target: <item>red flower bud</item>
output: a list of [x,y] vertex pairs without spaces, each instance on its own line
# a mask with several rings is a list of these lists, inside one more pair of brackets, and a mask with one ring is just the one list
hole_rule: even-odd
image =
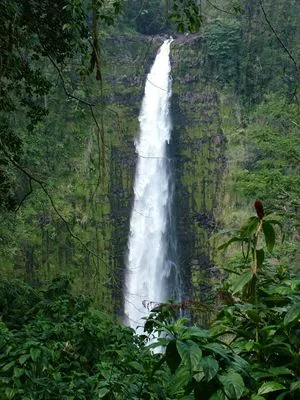
[[256,200],[254,204],[254,206],[256,210],[256,212],[260,220],[262,220],[265,214],[264,215],[264,210],[262,202],[258,200]]

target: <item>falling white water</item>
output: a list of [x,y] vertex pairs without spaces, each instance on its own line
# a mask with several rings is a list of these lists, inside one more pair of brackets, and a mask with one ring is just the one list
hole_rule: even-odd
[[145,91],[139,118],[140,126],[140,135],[136,145],[136,149],[138,156],[134,190],[134,203],[130,223],[130,235],[128,243],[128,256],[125,280],[124,299],[124,311],[127,324],[134,328],[144,325],[143,317],[148,315],[148,309],[167,300],[169,295],[167,284],[171,271],[171,264],[167,258],[168,256],[167,232],[171,193],[166,150],[167,144],[170,140],[171,126],[169,111],[169,102],[171,94],[171,79],[170,75],[171,67],[169,58],[171,39],[165,41],[159,50],[146,82]]

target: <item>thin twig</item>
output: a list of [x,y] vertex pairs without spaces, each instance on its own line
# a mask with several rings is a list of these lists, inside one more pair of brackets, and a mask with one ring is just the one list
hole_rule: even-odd
[[229,15],[237,17],[236,16],[236,14],[232,13],[232,12],[225,10],[219,7],[208,0],[207,1],[207,3],[217,10],[221,12],[225,13]]
[[290,120],[291,124],[292,123],[299,128],[300,128],[300,125],[294,121]]
[[259,0],[259,3],[263,13],[265,20],[278,41],[282,47],[294,64],[296,71],[299,71],[299,69],[296,61],[290,51],[283,42],[271,23],[266,13],[262,0]]

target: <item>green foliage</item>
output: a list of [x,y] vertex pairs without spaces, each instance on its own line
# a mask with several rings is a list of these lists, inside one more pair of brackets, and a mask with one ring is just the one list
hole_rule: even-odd
[[251,364],[252,374],[256,381],[257,396],[280,391],[280,398],[297,398],[297,394],[292,391],[292,386],[299,375],[299,357],[298,350],[300,343],[298,335],[299,329],[299,303],[300,289],[299,280],[292,282],[295,278],[290,271],[277,264],[270,264],[266,258],[267,252],[261,247],[258,251],[258,246],[264,245],[259,236],[264,236],[266,246],[269,252],[273,251],[276,233],[273,226],[279,223],[275,220],[254,217],[249,219],[248,223],[242,228],[243,240],[248,239],[250,250],[245,254],[240,269],[236,271],[237,276],[231,278],[231,286],[230,290],[235,299],[235,304],[224,308],[212,327],[219,332],[225,331],[231,336],[230,347]]
[[[158,345],[166,349],[165,354],[151,354],[143,343],[147,336],[136,338],[130,330],[120,326],[108,316],[89,307],[89,300],[71,295],[68,280],[60,280],[39,291],[18,282],[1,283],[0,397],[9,399],[86,398],[121,399],[243,399],[299,399],[299,282],[291,271],[296,258],[296,240],[299,233],[299,106],[277,95],[287,94],[289,100],[295,95],[296,76],[290,61],[271,32],[267,31],[257,2],[216,2],[216,6],[236,3],[229,10],[241,15],[237,17],[219,16],[204,27],[201,51],[206,59],[194,59],[195,65],[201,65],[201,76],[224,86],[232,86],[246,104],[259,103],[267,90],[277,92],[250,110],[245,110],[239,135],[245,145],[247,158],[237,176],[235,191],[247,198],[262,198],[281,218],[264,217],[258,237],[259,218],[253,216],[236,236],[220,247],[225,250],[231,244],[242,244],[242,255],[234,264],[234,270],[223,290],[230,302],[216,318],[211,329],[200,329],[169,313],[171,306],[157,309],[146,323],[145,330],[159,336]],[[51,193],[72,230],[87,242],[94,241],[97,254],[104,254],[104,263],[77,245],[37,185],[33,184],[34,196],[26,198],[25,205],[17,216],[5,213],[3,209],[13,210],[30,188],[31,181],[12,172],[6,156],[0,160],[1,246],[2,274],[9,270],[37,284],[50,278],[57,271],[70,268],[77,281],[75,286],[97,295],[97,303],[107,307],[116,278],[113,270],[102,265],[114,266],[111,239],[113,234],[109,218],[113,201],[107,199],[107,186],[114,186],[112,181],[104,182],[100,198],[91,195],[97,180],[96,138],[92,138],[92,128],[86,117],[86,108],[74,99],[66,102],[62,86],[56,89],[57,79],[48,56],[58,63],[66,79],[67,88],[80,97],[99,98],[99,91],[87,79],[87,42],[90,35],[91,4],[85,9],[86,2],[77,1],[39,2],[1,2],[1,100],[0,128],[1,139],[10,158],[31,170],[37,176],[47,180]],[[298,4],[276,0],[264,2],[281,37],[295,51],[299,43]],[[148,34],[173,30],[166,21],[167,7],[159,8],[161,1],[141,2],[132,0],[125,3],[133,5],[131,19],[140,32]],[[175,1],[170,16],[180,31],[197,31],[203,22],[199,2]],[[97,1],[97,19],[103,24],[112,24],[120,10],[120,1]],[[117,125],[104,118],[105,129],[114,135],[113,142],[118,144],[116,151],[124,151]],[[124,69],[124,86],[116,79],[120,94],[141,93],[127,85],[128,71]],[[119,173],[118,182],[122,190],[130,185],[128,175]],[[283,225],[289,241],[282,246],[276,236]],[[108,84],[104,94],[114,97],[115,93]],[[96,116],[102,118],[103,110],[100,106]],[[209,181],[209,172],[203,182]],[[119,104],[113,108],[120,112]],[[89,279],[93,276],[93,288]],[[128,54],[124,53],[125,65]]]
[[219,18],[204,26],[203,39],[204,37],[204,50],[206,58],[207,69],[212,73],[221,84],[238,81],[239,67],[241,61],[240,57],[242,41],[242,37],[241,24],[236,20]]
[[[297,261],[298,253],[297,239],[298,235],[299,217],[298,209],[299,205],[299,160],[297,155],[300,151],[299,128],[300,130],[299,108],[297,104],[287,102],[284,98],[270,95],[265,98],[264,102],[254,108],[249,117],[249,123],[244,133],[245,161],[240,165],[240,169],[234,172],[235,178],[234,190],[238,192],[242,198],[259,198],[265,202],[267,209],[274,210],[280,218],[288,244],[277,249],[277,253],[284,254],[289,264],[298,271]],[[264,228],[269,230],[270,236],[269,249],[271,250],[273,243],[271,228],[266,224]],[[279,222],[272,221],[275,229]]]
[[189,32],[198,32],[201,26],[202,22],[202,18],[201,7],[199,3],[193,0],[174,0],[172,10],[168,17],[175,22],[177,31],[182,32],[188,31]]
[[297,104],[289,103],[283,98],[278,98],[274,96],[267,96],[264,102],[255,108],[250,115],[250,120],[247,129],[247,159],[245,160],[244,169],[238,176],[238,189],[242,190],[242,194],[254,197],[259,193],[260,198],[267,201],[269,206],[279,211],[284,210],[287,217],[293,210],[293,205],[299,196],[298,188],[299,184],[298,180],[299,174],[299,161],[297,155],[300,152],[299,131],[300,122],[299,117],[299,109]]
[[[1,0],[0,33],[1,62],[0,73],[1,92],[0,101],[0,190],[1,196],[0,207],[11,210],[17,208],[18,200],[13,188],[16,174],[10,171],[11,166],[10,159],[23,164],[24,143],[26,135],[34,137],[34,131],[39,122],[44,121],[49,112],[46,96],[51,93],[51,88],[57,84],[56,73],[62,79],[62,65],[70,64],[71,60],[76,58],[79,65],[78,70],[88,72],[87,59],[89,51],[89,39],[91,35],[97,36],[96,27],[90,23],[93,10],[96,22],[100,21],[103,25],[113,23],[120,12],[120,0],[111,1],[105,0],[98,1],[64,0],[58,0],[54,2],[47,0],[38,1],[34,0],[18,1],[9,2]],[[90,67],[90,73],[94,68]]]
[[[215,392],[225,393],[232,399],[240,399],[245,389],[244,379],[249,381],[249,365],[237,355],[216,336],[212,331],[199,328],[195,326],[191,327],[187,326],[187,320],[182,318],[172,322],[166,311],[162,308],[153,311],[146,323],[151,322],[159,336],[158,341],[152,346],[166,346],[165,356],[163,357],[173,375],[172,380],[172,398],[177,399],[182,399],[189,395],[193,394],[193,398],[211,399]],[[162,322],[158,322],[158,315],[166,317]]]
[[[38,290],[17,281],[2,281],[0,287],[0,344],[2,352],[0,359],[0,396],[10,399],[107,399],[122,400],[126,398],[137,399],[162,400],[221,399],[238,400],[285,399],[296,400],[299,396],[300,361],[299,356],[300,281],[294,278],[288,270],[268,262],[265,250],[258,263],[258,244],[268,248],[274,240],[269,228],[275,223],[268,217],[252,217],[241,229],[238,243],[249,243],[249,251],[243,255],[244,261],[227,287],[228,294],[233,300],[230,305],[224,306],[208,329],[188,325],[190,320],[178,317],[178,310],[183,304],[163,304],[152,310],[145,324],[145,335],[136,338],[131,329],[123,327],[104,313],[90,308],[90,299],[70,294],[70,281],[66,278],[55,279],[48,287]],[[160,348],[160,353],[151,353],[154,348]],[[261,240],[260,236],[264,236],[265,242]],[[268,229],[263,229],[264,222]]]
[[1,354],[0,359],[0,397],[4,399],[92,399],[125,399],[152,398],[159,388],[160,377],[155,383],[151,378],[158,358],[152,355],[133,334],[131,329],[123,327],[106,314],[89,307],[90,299],[71,295],[69,279],[63,278],[54,281],[46,288],[41,290],[33,289],[20,282],[2,281],[0,288],[0,313],[1,317],[0,328],[1,332],[0,339]]
[[[275,264],[270,264],[265,257],[268,252],[257,246],[263,246],[262,235],[268,251],[273,250],[275,239],[275,231],[273,227],[278,221],[263,217],[264,211],[261,205],[260,217],[252,217],[241,229],[236,241],[229,240],[222,249],[235,242],[242,243],[243,253],[243,262],[230,280],[230,285],[226,285],[229,295],[234,300],[233,304],[224,306],[213,322],[210,328],[205,330],[195,326],[187,326],[188,320],[183,318],[177,319],[172,304],[169,308],[164,305],[153,310],[145,326],[145,330],[154,329],[158,337],[157,343],[151,346],[167,346],[164,358],[173,376],[172,384],[174,398],[182,399],[191,394],[194,399],[249,399],[253,400],[270,399],[297,399],[299,395],[299,388],[297,384],[300,374],[299,346],[300,282],[287,270]],[[244,251],[245,243],[249,246],[249,251]]]

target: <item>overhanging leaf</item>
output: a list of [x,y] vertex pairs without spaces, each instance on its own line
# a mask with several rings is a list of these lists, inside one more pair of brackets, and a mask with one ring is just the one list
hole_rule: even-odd
[[220,250],[218,251],[226,249],[230,246],[229,245],[235,242],[239,242],[243,241],[243,239],[239,237],[234,237],[230,239],[226,242],[221,245],[216,249]]
[[219,390],[213,394],[209,399],[210,400],[226,400],[226,397],[222,390]]
[[278,225],[280,227],[281,233],[282,235],[283,231],[283,226],[281,222],[277,220],[268,220],[270,219],[266,220],[267,222],[273,225]]
[[256,254],[257,264],[258,267],[261,267],[264,261],[265,256],[264,254],[264,250],[262,249],[258,249],[260,250],[256,250]]
[[171,390],[174,395],[179,389],[181,389],[186,386],[189,382],[191,378],[191,376],[189,368],[185,365],[180,365],[180,366],[176,371],[172,378],[171,383]]
[[136,361],[132,361],[127,364],[136,370],[136,371],[143,372],[144,370],[144,366]]
[[176,344],[178,352],[181,358],[183,363],[189,367],[191,371],[195,370],[199,367],[201,358],[202,358],[202,352],[198,345],[194,342],[190,340],[184,341],[180,341],[178,340]]
[[276,236],[275,231],[272,225],[267,221],[263,221],[262,227],[265,239],[266,245],[270,253],[272,253],[274,245],[275,245],[275,238]]
[[234,358],[232,364],[236,372],[240,373],[243,375],[248,375],[252,372],[251,369],[250,364],[245,360],[243,358],[236,354],[234,354]]
[[235,294],[241,291],[248,282],[251,281],[252,277],[253,277],[253,273],[249,270],[250,271],[247,271],[243,274],[238,277],[235,282],[232,288],[233,294]]
[[264,352],[267,354],[271,354],[275,351],[279,354],[283,356],[287,356],[289,357],[294,355],[294,351],[289,343],[287,343],[280,341],[276,341],[264,346]]
[[269,368],[269,372],[274,376],[290,375],[294,375],[293,371],[286,367],[276,367],[272,368]]
[[300,391],[300,380],[292,383],[291,384],[290,389],[292,392],[297,390]]
[[207,381],[208,382],[215,377],[219,369],[219,364],[216,359],[211,356],[207,356],[202,358],[200,364],[203,369],[204,374]]
[[181,358],[178,352],[175,339],[174,341],[173,339],[172,341],[170,341],[166,348],[166,352],[165,357],[166,355],[166,360],[167,364],[173,374],[176,370],[177,369],[181,362]]
[[211,330],[202,329],[198,327],[194,326],[192,327],[190,327],[182,336],[183,339],[187,339],[189,338],[193,339],[193,338],[197,340],[198,339],[202,339],[211,337],[212,335],[210,331]]
[[6,396],[7,400],[13,399],[18,392],[18,389],[14,388],[6,388],[5,391]]
[[106,387],[104,387],[100,388],[97,392],[97,395],[99,399],[104,398],[106,395],[107,394],[110,392],[110,389]]
[[15,365],[15,361],[11,361],[11,362],[3,366],[2,369],[3,372],[7,372],[9,369]]
[[229,399],[233,399],[238,400],[242,397],[245,387],[244,382],[242,376],[232,371],[230,371],[225,375],[221,375],[218,377],[224,388],[225,393]]
[[22,365],[29,359],[30,355],[28,354],[23,354],[23,355],[19,357],[19,363]]
[[284,389],[286,388],[281,384],[278,382],[274,381],[270,381],[268,382],[263,383],[261,387],[259,388],[258,393],[260,395],[268,393],[273,392]]
[[290,308],[285,316],[284,321],[284,325],[286,326],[292,323],[296,320],[300,318],[300,302],[295,304]]
[[276,397],[276,400],[283,400],[287,399],[287,395],[289,392],[287,391],[283,391],[285,392],[281,392],[279,396]]
[[219,355],[224,358],[228,360],[229,359],[228,354],[225,348],[218,343],[209,343],[207,344],[202,346],[202,347],[211,351],[214,353]]
[[32,360],[35,361],[37,360],[41,353],[40,349],[32,347],[31,349],[30,347],[30,355]]

